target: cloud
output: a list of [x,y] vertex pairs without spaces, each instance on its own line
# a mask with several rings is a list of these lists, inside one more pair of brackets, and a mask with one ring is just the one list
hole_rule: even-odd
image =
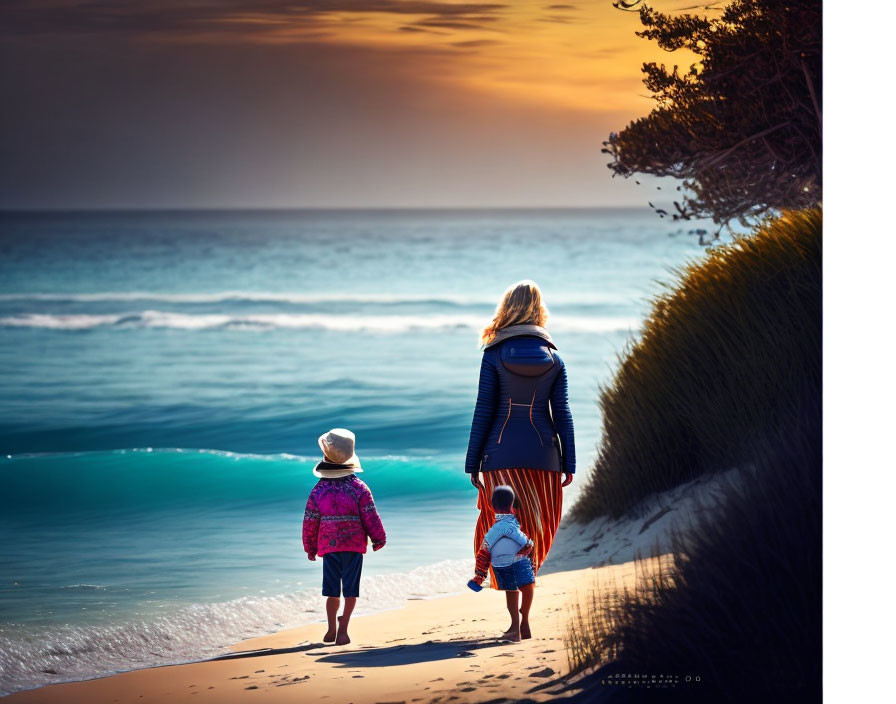
[[233,0],[226,2],[210,2],[206,0],[163,0],[151,4],[140,0],[121,0],[117,2],[104,2],[97,0],[51,0],[37,4],[28,0],[4,0],[0,13],[0,33],[7,36],[40,35],[186,35],[257,33],[269,29],[315,29],[317,24],[339,15],[383,13],[398,17],[420,15],[429,16],[429,22],[452,22],[467,29],[475,21],[479,22],[497,19],[494,15],[510,6],[498,3],[458,3],[418,0]]
[[579,9],[575,6],[566,4],[554,4],[545,7],[549,10],[562,11],[569,11]]
[[459,13],[451,16],[442,16],[436,15],[424,18],[414,23],[415,26],[446,28],[447,29],[472,30],[485,30],[491,28],[484,25],[498,21],[499,17],[493,15],[477,13]]
[[434,18],[425,20],[415,23],[417,26],[445,28],[450,29],[477,30],[488,29],[483,25],[461,20],[445,19]]
[[492,40],[482,39],[484,40],[471,40],[467,41],[453,42],[452,46],[460,48],[478,48],[497,45],[499,42]]
[[626,52],[627,48],[623,46],[610,46],[598,49],[592,49],[585,51],[577,52],[576,56],[587,59],[603,59],[620,56]]
[[552,15],[539,18],[538,21],[541,22],[564,24],[582,23],[582,20],[567,16],[561,15]]

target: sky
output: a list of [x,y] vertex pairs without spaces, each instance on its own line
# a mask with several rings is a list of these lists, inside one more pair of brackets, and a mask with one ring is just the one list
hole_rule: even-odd
[[[645,205],[650,186],[611,178],[602,144],[609,134],[652,109],[639,71],[644,60],[688,65],[688,57],[667,54],[634,34],[640,27],[637,14],[613,8],[611,0],[556,4],[526,0],[481,3],[406,0],[3,0],[0,11],[0,208],[381,207],[612,206]],[[692,4],[685,0],[654,0],[657,9],[676,10]]]

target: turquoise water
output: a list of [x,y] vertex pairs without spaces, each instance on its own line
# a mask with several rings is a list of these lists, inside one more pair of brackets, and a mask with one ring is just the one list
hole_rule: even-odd
[[317,455],[316,436],[333,426],[349,427],[358,435],[358,450],[389,535],[387,549],[366,557],[359,610],[397,606],[406,599],[461,590],[469,573],[476,499],[462,468],[478,373],[477,329],[487,321],[504,287],[523,277],[540,282],[552,314],[549,325],[567,364],[581,470],[586,470],[600,436],[595,391],[608,377],[671,267],[703,254],[695,238],[671,231],[649,211],[606,211],[223,212],[0,215],[0,531],[0,691],[213,654],[236,639],[320,619],[320,567],[301,553],[299,523]]

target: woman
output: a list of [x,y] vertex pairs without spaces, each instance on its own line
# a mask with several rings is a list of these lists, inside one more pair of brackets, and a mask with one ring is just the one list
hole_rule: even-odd
[[[532,281],[521,281],[507,290],[496,310],[492,323],[482,331],[481,341],[484,346],[478,393],[466,459],[466,471],[479,492],[478,505],[480,516],[476,526],[474,552],[478,550],[486,533],[496,518],[489,499],[495,487],[506,484],[512,487],[518,499],[516,510],[522,532],[534,539],[534,550],[530,557],[536,574],[548,553],[559,524],[562,504],[562,488],[571,484],[575,470],[575,450],[573,424],[568,403],[566,370],[544,325],[548,315],[539,287]],[[518,597],[518,592],[507,592],[508,606]],[[490,580],[493,587],[497,584],[493,573]]]

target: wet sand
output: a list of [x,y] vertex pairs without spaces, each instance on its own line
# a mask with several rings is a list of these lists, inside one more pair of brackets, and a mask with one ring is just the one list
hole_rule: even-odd
[[564,641],[570,610],[597,585],[602,589],[634,585],[634,562],[619,565],[560,572],[539,576],[531,618],[532,638],[516,643],[499,639],[509,622],[504,593],[491,590],[429,600],[410,601],[401,609],[352,618],[350,645],[340,646],[322,643],[325,624],[311,624],[234,644],[233,654],[217,660],[129,672],[90,681],[53,685],[8,696],[10,704],[37,702],[83,703],[220,702],[320,702],[340,704],[483,702],[503,699],[549,701],[558,693],[559,679],[569,671]]

